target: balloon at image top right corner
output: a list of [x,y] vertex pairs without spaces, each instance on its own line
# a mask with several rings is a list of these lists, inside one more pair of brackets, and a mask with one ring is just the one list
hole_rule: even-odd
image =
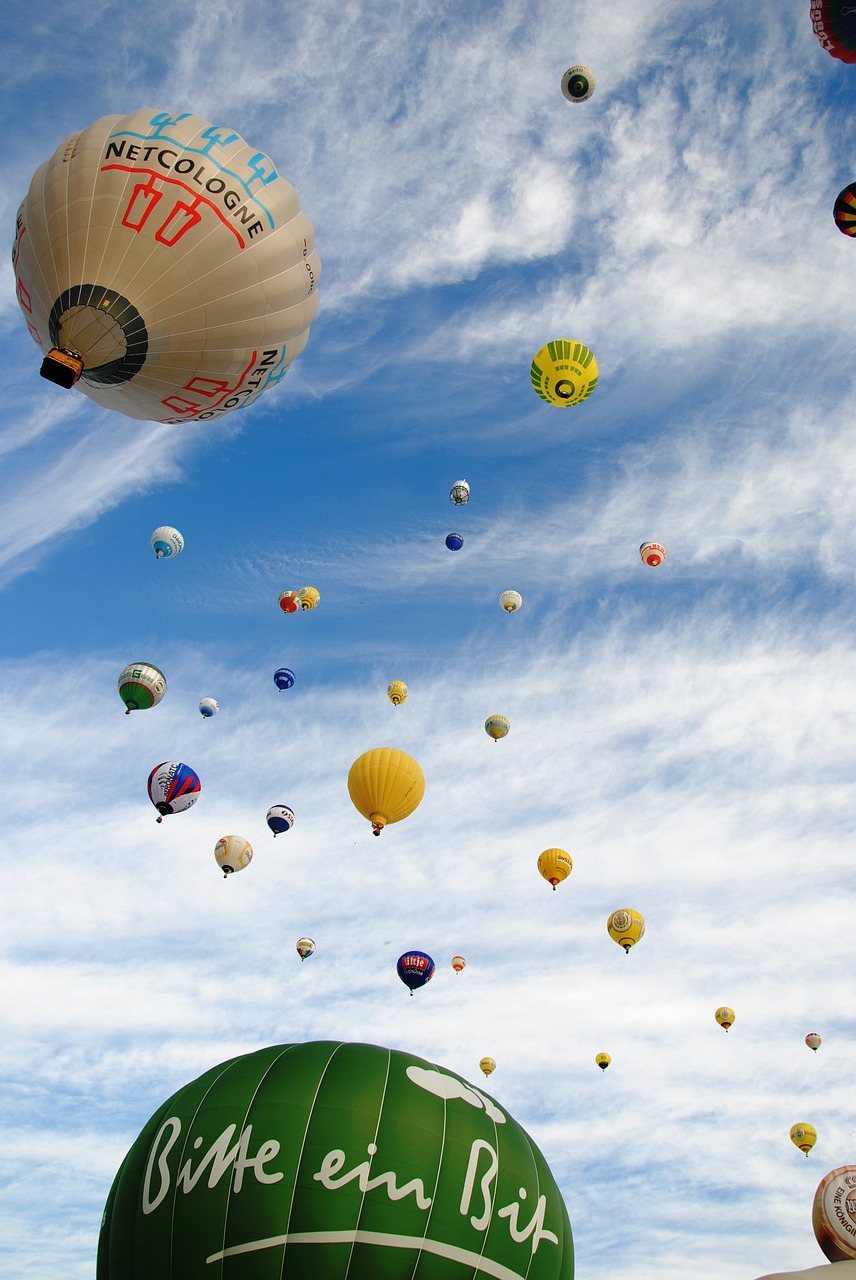
[[598,381],[598,366],[592,350],[577,340],[559,339],[548,343],[537,352],[530,365],[530,380],[534,390],[546,402],[557,407],[567,407],[578,404],[588,398],[594,390]]
[[810,15],[813,29],[819,41],[831,56],[846,63],[856,63],[856,5],[842,5],[839,0],[810,0]]

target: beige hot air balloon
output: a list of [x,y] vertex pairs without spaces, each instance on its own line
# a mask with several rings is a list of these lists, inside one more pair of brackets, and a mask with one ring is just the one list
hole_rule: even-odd
[[188,113],[142,111],[105,117],[65,139],[35,174],[18,213],[13,259],[18,298],[29,332],[45,355],[41,373],[64,388],[75,385],[95,402],[133,418],[173,423],[215,419],[249,404],[280,381],[304,347],[317,310],[320,263],[314,248],[314,231],[293,187],[279,175],[271,160],[233,131]]
[[372,823],[373,833],[377,837],[385,826],[399,821],[410,815],[422,800],[425,788],[425,780],[421,767],[410,755],[396,748],[380,747],[363,753],[352,765],[348,777],[349,796],[357,810]]

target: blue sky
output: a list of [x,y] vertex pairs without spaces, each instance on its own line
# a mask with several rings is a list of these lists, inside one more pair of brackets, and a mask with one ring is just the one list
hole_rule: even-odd
[[[581,1280],[735,1280],[821,1264],[809,1210],[820,1176],[855,1159],[851,986],[854,648],[854,245],[834,229],[831,204],[853,175],[855,73],[819,48],[803,0],[712,6],[702,0],[452,3],[162,4],[137,17],[126,5],[68,3],[6,28],[2,210],[9,237],[31,174],[66,136],[104,115],[153,106],[224,121],[276,160],[313,222],[322,266],[319,318],[283,386],[220,424],[174,427],[132,422],[43,382],[4,259],[0,312],[5,410],[0,423],[0,571],[4,617],[0,723],[7,861],[2,911],[2,1251],[8,1280],[91,1276],[102,1205],[121,1158],[153,1109],[182,1083],[225,1057],[270,1043],[331,1037],[407,1048],[475,1080],[481,1056],[497,1059],[489,1088],[540,1144],[566,1196]],[[346,772],[363,749],[388,743],[412,752],[427,776],[421,808],[376,841],[347,799]],[[588,402],[560,413],[533,395],[527,371],[535,350],[554,337],[580,338],[596,352],[601,382]],[[157,827],[144,789],[149,769],[163,759],[185,759],[203,778],[199,804]],[[159,708],[125,718],[115,677],[138,658],[160,665],[170,686]],[[217,837],[234,830],[254,844],[253,865],[224,884],[212,858]],[[396,956],[412,947],[434,955],[438,974],[412,1001],[394,973]],[[607,938],[606,917],[620,905],[642,910],[649,930],[628,958]],[[574,857],[573,876],[553,895],[534,867],[539,851],[557,844]],[[561,73],[576,61],[595,69],[597,94],[582,106],[561,98]],[[289,619],[276,608],[279,590],[308,584],[322,593],[318,610]],[[177,525],[187,542],[179,560],[156,563],[148,539],[159,524]],[[277,801],[295,809],[296,828],[273,843],[263,815]],[[806,1161],[787,1138],[798,1120],[816,1124],[819,1143]],[[511,735],[494,747],[481,726],[494,711],[510,717]],[[668,548],[659,571],[641,565],[638,544],[653,538]],[[473,486],[469,506],[453,509],[447,491],[462,476]],[[497,600],[507,587],[522,592],[523,610],[505,617]],[[219,699],[221,715],[204,723],[195,708],[203,695]],[[404,708],[385,700],[391,678],[411,686]],[[308,932],[319,949],[302,965],[293,944]],[[727,1037],[712,1016],[725,1003],[738,1015]],[[296,686],[277,694],[271,673],[287,664]],[[457,556],[442,541],[453,528],[466,538]],[[817,1056],[802,1041],[813,1029],[824,1037]]]

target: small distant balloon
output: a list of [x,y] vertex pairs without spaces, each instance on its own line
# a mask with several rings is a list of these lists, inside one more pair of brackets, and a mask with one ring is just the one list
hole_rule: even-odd
[[593,95],[596,85],[596,80],[593,72],[588,68],[582,65],[576,65],[567,69],[563,75],[561,83],[561,89],[564,96],[569,102],[576,103],[586,101]]
[[131,663],[123,670],[118,679],[119,696],[125,705],[127,714],[134,710],[147,709],[160,703],[166,691],[167,685],[166,679],[162,671],[154,665],[145,663]]
[[408,686],[402,681],[394,680],[388,685],[387,692],[388,697],[392,704],[397,707],[406,701],[408,694]]
[[234,834],[222,837],[216,843],[214,853],[217,864],[223,872],[224,877],[237,872],[248,866],[253,857],[253,849],[249,842],[242,837]]
[[645,921],[641,914],[632,909],[618,909],[611,914],[607,922],[609,936],[629,954],[630,949],[641,939],[645,932]]
[[269,828],[273,833],[274,837],[291,829],[295,821],[295,816],[292,810],[285,805],[275,804],[269,809],[266,816],[266,821]]
[[410,990],[411,997],[414,990],[421,988],[431,979],[435,970],[435,963],[431,957],[425,953],[415,951],[411,951],[403,954],[398,960],[396,966],[399,978]]
[[484,1075],[487,1077],[496,1070],[496,1061],[490,1057],[484,1057],[479,1061],[479,1066]]
[[485,722],[485,731],[495,742],[507,736],[510,730],[510,722],[506,716],[495,714],[488,717]]
[[157,527],[151,536],[151,544],[158,559],[178,556],[184,548],[184,538],[177,529],[167,526]]
[[201,781],[193,769],[181,762],[167,761],[156,766],[149,775],[147,787],[150,800],[158,811],[157,822],[161,822],[164,816],[182,812],[190,808],[197,800],[201,790]]
[[449,495],[451,502],[455,505],[464,505],[468,502],[470,495],[470,484],[465,480],[459,480],[454,482]]
[[310,937],[301,937],[296,944],[296,949],[302,961],[315,952],[316,948],[315,942]]
[[295,682],[295,677],[294,672],[286,668],[280,668],[274,674],[274,682],[277,688],[281,691],[291,688]]
[[790,1134],[791,1141],[807,1156],[817,1141],[817,1131],[812,1125],[805,1123],[799,1123],[791,1127]]
[[596,1055],[595,1060],[597,1066],[603,1071],[607,1069],[611,1062],[611,1056],[607,1053],[601,1052]]
[[298,597],[298,591],[289,589],[283,591],[279,594],[278,601],[280,609],[287,614],[292,614],[297,612],[301,606]]
[[726,1006],[716,1009],[715,1018],[718,1024],[727,1032],[732,1025],[735,1019],[735,1015],[734,1010]]
[[320,593],[316,588],[309,586],[300,589],[298,593],[298,598],[301,610],[310,610],[316,608],[320,602]]
[[813,1032],[806,1035],[805,1040],[806,1045],[816,1053],[822,1042],[822,1037],[818,1034]]
[[666,556],[665,548],[661,545],[653,542],[645,542],[640,547],[640,554],[641,558],[645,564],[651,567],[657,567],[665,560]]
[[463,545],[464,539],[462,535],[458,533],[449,533],[445,539],[445,546],[451,551],[457,551],[461,549]]
[[537,862],[539,872],[551,885],[554,891],[559,884],[570,875],[573,868],[572,857],[565,851],[558,848],[551,848],[542,852],[539,856]]
[[204,698],[199,701],[198,707],[199,711],[203,718],[211,718],[219,713],[219,704],[214,698]]
[[520,609],[523,603],[521,594],[514,590],[506,590],[500,594],[499,602],[504,611],[508,613],[512,613]]
[[568,407],[580,403],[589,397],[597,385],[599,373],[596,359],[590,349],[579,341],[571,340],[556,340],[547,344],[536,353],[530,368],[530,380],[533,388],[542,400],[556,407]]
[[466,966],[466,962],[465,957],[458,955],[452,957],[451,965],[454,971],[460,973]]

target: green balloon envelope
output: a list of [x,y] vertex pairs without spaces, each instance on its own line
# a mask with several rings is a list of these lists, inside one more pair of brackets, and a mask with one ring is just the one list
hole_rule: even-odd
[[271,1047],[226,1061],[177,1092],[149,1120],[120,1167],[106,1204],[98,1247],[97,1280],[396,1280],[574,1280],[572,1231],[564,1203],[544,1158],[523,1129],[485,1093],[456,1075],[411,1055],[370,1045],[315,1042]]

